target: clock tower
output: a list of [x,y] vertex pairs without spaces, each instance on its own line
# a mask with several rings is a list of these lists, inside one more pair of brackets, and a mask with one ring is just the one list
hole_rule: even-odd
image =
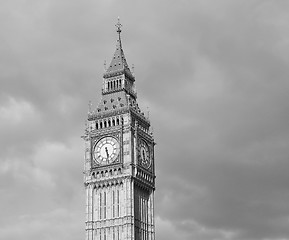
[[154,192],[155,188],[154,139],[150,127],[150,122],[138,106],[134,75],[130,70],[125,57],[121,41],[121,23],[116,24],[118,36],[115,53],[110,64],[103,75],[103,82],[100,102],[94,111],[89,107],[86,129],[83,137],[85,145],[84,182],[86,193],[86,240],[155,240],[154,213]]

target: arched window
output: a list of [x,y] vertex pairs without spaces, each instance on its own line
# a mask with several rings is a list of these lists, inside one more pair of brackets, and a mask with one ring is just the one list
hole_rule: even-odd
[[120,215],[120,197],[119,193],[120,195],[119,190],[117,190],[117,195],[116,193],[117,197],[116,195],[117,200],[116,198],[117,207],[116,205],[117,210],[116,215],[118,218]]
[[102,122],[100,122],[100,128],[104,127],[103,126]]
[[98,122],[96,122],[96,129],[98,129]]
[[102,194],[100,191],[99,196],[99,219],[102,219],[102,211],[103,205],[102,198]]
[[107,122],[105,120],[104,122],[104,128],[108,127],[107,126]]
[[106,192],[104,192],[103,195],[103,207],[104,205],[103,210],[103,215],[105,220],[106,218]]
[[108,123],[108,127],[111,127],[111,122],[109,118]]
[[119,119],[118,117],[116,123],[117,121],[117,125],[119,125]]
[[119,227],[117,225],[116,230],[116,240],[120,240]]
[[114,219],[115,215],[115,201],[116,203],[115,199],[116,201],[115,196],[115,190],[113,190],[112,193],[112,216]]

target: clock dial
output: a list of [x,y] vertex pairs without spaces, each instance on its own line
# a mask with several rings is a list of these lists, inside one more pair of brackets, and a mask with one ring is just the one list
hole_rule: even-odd
[[94,148],[94,159],[97,164],[103,165],[113,163],[117,158],[119,154],[120,149],[118,141],[115,138],[111,137],[104,137],[97,142]]
[[140,163],[143,167],[148,168],[150,167],[151,163],[150,155],[148,146],[145,142],[141,141],[140,146],[140,151],[139,155]]

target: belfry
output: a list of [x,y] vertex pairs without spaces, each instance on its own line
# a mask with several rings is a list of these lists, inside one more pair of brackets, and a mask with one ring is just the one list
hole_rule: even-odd
[[155,144],[149,120],[138,106],[135,85],[135,78],[127,63],[122,46],[121,37],[121,25],[119,21],[116,25],[118,35],[115,53],[111,62],[103,75],[103,81],[100,104],[94,109],[89,109],[84,137],[85,145],[84,182],[86,193],[86,240],[155,240],[154,205],[155,178],[154,149]]

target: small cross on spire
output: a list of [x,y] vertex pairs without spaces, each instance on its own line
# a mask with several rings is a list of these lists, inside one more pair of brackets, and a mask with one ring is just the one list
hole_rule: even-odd
[[120,19],[118,16],[118,21],[116,25],[115,25],[117,29],[117,32],[119,35],[120,36],[122,24],[120,23]]

